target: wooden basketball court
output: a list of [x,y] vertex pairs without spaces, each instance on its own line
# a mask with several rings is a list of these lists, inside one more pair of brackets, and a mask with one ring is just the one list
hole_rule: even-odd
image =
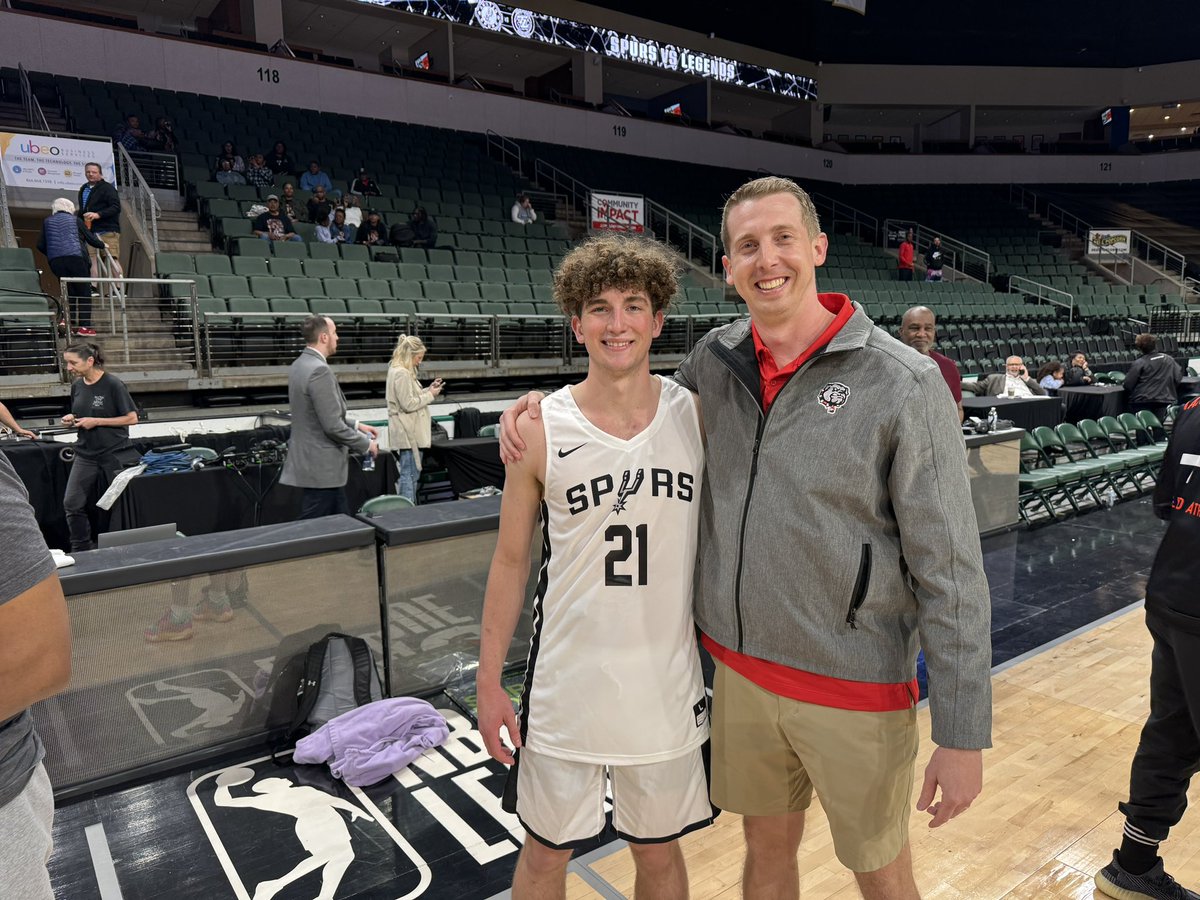
[[[1093,890],[1092,874],[1107,862],[1120,837],[1123,820],[1116,808],[1128,788],[1129,766],[1147,713],[1151,641],[1140,607],[1083,630],[1057,644],[1017,660],[994,675],[994,748],[985,755],[985,792],[970,810],[938,831],[927,828],[927,815],[913,811],[912,842],[918,886],[927,900],[970,900],[1103,897]],[[694,900],[734,900],[739,897],[744,847],[739,817],[724,813],[713,827],[683,838]],[[853,877],[835,858],[824,814],[813,804],[800,857],[803,899],[859,898]],[[1194,784],[1190,797],[1193,807],[1162,849],[1168,870],[1187,887],[1200,883],[1200,785]],[[591,863],[589,869],[626,897],[633,896],[634,873],[629,850],[623,849]],[[570,900],[607,896],[573,873],[567,889]],[[929,741],[928,707],[921,709],[922,739],[916,790],[933,746]]]

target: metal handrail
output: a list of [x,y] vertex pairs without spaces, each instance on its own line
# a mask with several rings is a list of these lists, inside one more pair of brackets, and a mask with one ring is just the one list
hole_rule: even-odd
[[161,214],[161,208],[156,197],[127,151],[121,144],[115,144],[115,156],[118,187],[123,206],[135,228],[139,231],[143,242],[149,250],[152,258],[156,256],[158,249],[158,221]]
[[[1068,311],[1068,321],[1072,322],[1075,308],[1074,295],[1069,292],[1052,287],[1022,276],[1013,275],[1008,278],[1008,289],[1010,293],[1015,290],[1027,296],[1037,297],[1039,306],[1044,302],[1054,305],[1065,307]],[[1064,296],[1065,300],[1057,299]],[[1033,286],[1028,289],[1025,285]]]
[[[1031,190],[1019,185],[1010,185],[1009,194],[1010,200],[1027,209],[1085,241],[1093,225],[1056,204],[1050,203]],[[1186,276],[1186,256],[1138,231],[1131,229],[1131,252],[1147,263],[1160,269],[1170,277],[1182,281]]]
[[19,62],[18,73],[22,95],[22,101],[29,128],[40,129],[50,134],[49,125],[39,102],[33,92],[29,79],[27,70]]
[[647,227],[666,244],[683,250],[687,259],[705,269],[713,276],[719,275],[721,264],[721,253],[717,237],[711,233],[653,200],[646,198],[648,223]]
[[518,143],[507,137],[489,129],[486,133],[486,138],[489,151],[495,149],[499,155],[499,161],[518,172],[525,174],[524,170],[522,150]]
[[854,235],[871,244],[879,244],[881,237],[878,218],[862,211],[843,202],[819,193],[810,192],[810,196],[819,214],[827,220],[823,229],[830,234],[837,232],[837,225],[845,223],[850,225]]
[[[715,276],[719,275],[721,254],[718,238],[710,232],[646,196],[648,228],[665,242],[682,249],[687,259]],[[565,196],[578,211],[586,214],[592,188],[569,174],[539,158],[534,160],[534,181],[551,188],[551,192]]]
[[589,186],[554,166],[539,158],[534,160],[534,180],[541,184],[548,184],[554,189],[552,193],[565,194],[577,210],[586,213],[588,205],[588,198],[592,190]]
[[990,253],[945,233],[910,219],[886,218],[884,223],[882,232],[885,244],[893,229],[906,230],[911,229],[914,233],[914,246],[916,251],[923,252],[932,244],[933,238],[941,238],[943,250],[949,258],[949,264],[944,267],[972,279],[986,283],[991,281],[992,262]]
[[14,248],[18,246],[9,208],[8,203],[7,190],[2,172],[0,175],[0,246],[8,248]]

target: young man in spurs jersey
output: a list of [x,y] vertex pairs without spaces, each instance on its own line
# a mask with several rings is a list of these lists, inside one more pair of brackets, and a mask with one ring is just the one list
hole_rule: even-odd
[[[505,798],[529,834],[517,864],[512,893],[517,900],[565,897],[565,872],[573,850],[594,838],[604,829],[606,777],[611,781],[614,829],[629,842],[637,870],[636,896],[672,900],[688,896],[687,874],[677,838],[712,821],[704,759],[709,719],[690,607],[704,457],[698,406],[690,391],[650,373],[649,352],[677,286],[673,258],[663,246],[648,240],[606,235],[568,253],[555,276],[555,297],[590,359],[586,380],[546,397],[540,420],[522,419],[518,426],[529,452],[507,468],[499,535],[485,596],[480,663],[477,676],[479,730],[493,759],[512,765]],[[544,551],[535,602],[535,623],[519,716],[501,687],[500,673],[522,608],[532,538],[540,517]],[[515,755],[501,742],[500,726],[506,726]]]

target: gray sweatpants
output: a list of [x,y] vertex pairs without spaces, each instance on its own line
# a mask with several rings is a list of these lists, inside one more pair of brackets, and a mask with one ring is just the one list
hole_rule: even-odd
[[46,866],[52,851],[53,794],[49,778],[44,765],[39,764],[23,791],[11,801],[0,809],[0,896],[6,900],[55,900]]

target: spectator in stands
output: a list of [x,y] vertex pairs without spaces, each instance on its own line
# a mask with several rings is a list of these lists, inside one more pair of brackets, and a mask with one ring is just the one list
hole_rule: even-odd
[[1153,639],[1149,693],[1150,714],[1144,725],[1132,763],[1128,800],[1117,805],[1125,818],[1122,841],[1109,863],[1094,876],[1100,892],[1115,898],[1170,898],[1174,900],[1195,900],[1200,894],[1185,889],[1166,873],[1158,850],[1188,808],[1188,786],[1200,769],[1200,594],[1195,587],[1200,579],[1200,518],[1194,514],[1200,500],[1200,478],[1195,478],[1200,451],[1200,401],[1190,401],[1181,410],[1165,452],[1153,499],[1154,514],[1168,523],[1145,588],[1145,623]]
[[989,375],[986,379],[963,387],[976,394],[986,396],[1017,398],[1035,396],[1044,396],[1046,391],[1036,380],[1030,377],[1020,356],[1009,356],[1006,361],[1006,372]]
[[239,172],[234,170],[230,159],[224,158],[219,161],[219,168],[215,176],[216,182],[223,185],[245,185],[246,181],[243,175]]
[[439,378],[434,380],[429,387],[422,389],[417,378],[417,370],[425,355],[426,347],[419,337],[402,334],[395,348],[388,371],[386,389],[389,445],[396,459],[398,472],[395,492],[417,504],[417,484],[422,466],[421,450],[431,445],[431,419],[429,406],[442,391],[444,382]]
[[138,116],[130,114],[125,117],[122,124],[115,131],[113,135],[113,142],[122,145],[128,152],[138,152],[144,150],[143,140],[145,136],[140,127],[140,120]]
[[281,141],[277,141],[274,146],[271,152],[266,159],[266,164],[275,175],[290,175],[294,168],[287,152],[286,145]]
[[932,349],[936,341],[936,319],[932,310],[923,306],[915,306],[904,312],[898,335],[901,341],[918,352],[930,358],[937,364],[957,406],[960,422],[964,415],[962,403],[962,380],[957,365],[954,361]]
[[412,231],[413,237],[411,246],[422,248],[430,248],[435,246],[437,242],[437,231],[433,221],[428,215],[424,207],[417,206],[412,212],[409,219],[409,226]]
[[1065,371],[1064,386],[1071,387],[1090,385],[1094,383],[1094,378],[1087,362],[1085,354],[1079,350],[1071,354],[1070,367]]
[[[87,278],[90,273],[88,246],[98,249],[105,248],[104,242],[93,234],[75,214],[75,204],[67,198],[58,198],[52,202],[52,214],[43,221],[37,249],[47,257],[51,271],[59,278]],[[80,281],[67,284],[67,294],[70,305],[70,318],[78,335],[93,337],[96,333],[92,326],[91,311],[91,282]]]
[[233,142],[227,140],[223,144],[217,158],[217,164],[219,168],[222,161],[228,161],[233,171],[243,173],[245,169],[245,164],[243,158],[239,155]]
[[[121,202],[115,187],[104,180],[99,162],[87,162],[85,166],[85,184],[81,186],[77,203],[77,213],[93,235],[100,238],[111,255],[116,268],[116,274],[120,274],[120,224]],[[96,274],[97,257],[98,249],[92,248],[89,252],[92,262],[92,275]]]
[[909,229],[900,245],[898,255],[898,280],[903,281],[912,281],[914,272],[915,245],[913,231]]
[[280,479],[281,483],[302,488],[301,519],[350,513],[345,492],[348,475],[348,453],[378,455],[377,430],[351,418],[343,395],[328,361],[336,352],[338,344],[337,326],[329,317],[317,315],[307,318],[300,327],[306,346],[289,368],[288,390],[292,424],[287,456]]
[[75,454],[65,490],[63,504],[69,532],[71,552],[94,549],[87,505],[95,489],[102,493],[120,470],[137,462],[139,457],[129,440],[129,427],[138,423],[138,415],[133,401],[124,383],[103,370],[104,355],[96,344],[79,342],[68,346],[62,355],[67,372],[73,379],[70,395],[70,412],[61,419],[63,425],[79,429],[74,448]]
[[300,188],[314,193],[319,186],[332,196],[340,196],[340,192],[334,191],[333,185],[327,173],[323,172],[318,161],[313,160],[308,164],[308,169],[300,178]]
[[1065,368],[1062,362],[1058,360],[1051,360],[1042,365],[1037,374],[1038,382],[1049,396],[1055,396],[1059,388],[1063,386],[1065,375]]
[[307,220],[317,226],[328,225],[333,212],[333,207],[326,195],[326,188],[320,185],[314,189],[312,197],[306,203]]
[[35,433],[22,427],[4,404],[0,402],[0,425],[8,429],[15,434],[21,437],[30,438],[36,438]]
[[251,156],[250,161],[245,173],[246,183],[258,187],[273,187],[275,183],[274,172],[266,166],[263,154],[257,153]]
[[282,212],[294,221],[301,221],[302,219],[298,213],[295,192],[295,185],[290,181],[283,184],[280,193],[280,204]]
[[156,121],[155,128],[143,137],[142,142],[148,151],[165,153],[177,153],[178,147],[178,141],[173,129],[173,121],[167,117],[159,117]]
[[47,864],[51,854],[54,805],[52,787],[43,762],[44,751],[28,708],[66,688],[71,673],[71,630],[64,595],[56,573],[56,565],[41,534],[22,481],[5,455],[0,453],[0,543],[4,548],[4,565],[0,569],[0,795],[0,841],[3,857],[0,880],[4,895],[13,900],[54,900]]
[[365,168],[360,168],[356,177],[351,184],[350,193],[362,196],[381,196],[381,190]]
[[377,210],[369,209],[366,215],[366,219],[357,231],[354,243],[372,246],[383,246],[389,244],[389,236],[388,227]]
[[363,219],[363,215],[359,196],[352,194],[347,194],[343,196],[345,216],[347,225],[356,229],[361,226]]
[[944,260],[940,237],[935,237],[929,249],[925,254],[926,276],[925,281],[930,282],[942,282]]
[[1152,333],[1140,333],[1135,339],[1135,346],[1143,355],[1131,365],[1125,379],[1124,384],[1129,410],[1135,413],[1145,410],[1152,412],[1161,422],[1165,420],[1167,407],[1178,402],[1178,392],[1183,376],[1181,368],[1169,355],[1157,352],[1157,339]]
[[253,229],[256,236],[268,241],[302,241],[301,237],[294,232],[294,227],[290,218],[281,211],[279,196],[272,194],[267,197],[267,211],[259,215],[253,223]]
[[533,207],[530,199],[526,193],[519,193],[511,209],[511,222],[525,226],[537,221],[537,214]]
[[318,241],[325,243],[353,243],[355,239],[356,227],[347,225],[344,207],[338,207],[334,212],[331,221],[324,225],[317,225],[316,234]]

